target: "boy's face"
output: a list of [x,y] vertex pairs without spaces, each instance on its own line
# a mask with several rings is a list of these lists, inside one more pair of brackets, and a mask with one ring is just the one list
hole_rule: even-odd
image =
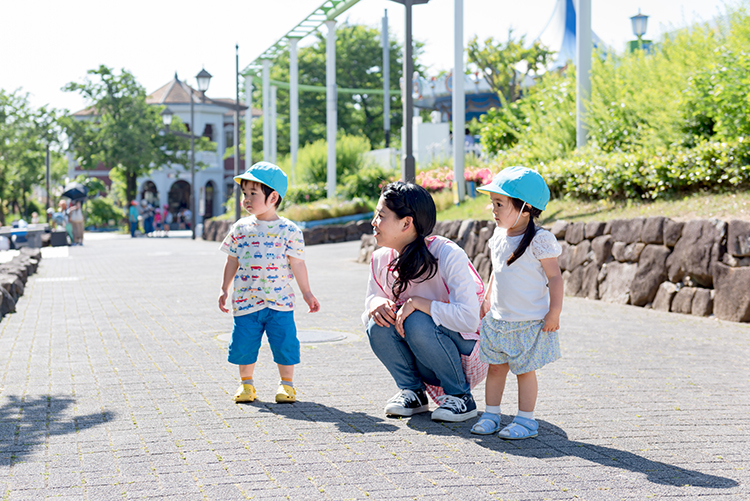
[[278,195],[275,191],[269,195],[267,199],[265,193],[263,192],[262,185],[256,182],[248,181],[243,181],[242,186],[243,197],[242,204],[243,208],[250,214],[254,215],[260,219],[265,215],[271,215],[275,214],[275,203]]

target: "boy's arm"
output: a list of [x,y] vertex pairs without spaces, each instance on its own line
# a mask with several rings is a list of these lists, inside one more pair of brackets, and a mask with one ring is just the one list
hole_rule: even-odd
[[544,325],[541,331],[548,332],[557,331],[559,328],[559,319],[562,308],[564,289],[563,281],[557,258],[547,258],[539,260],[542,266],[548,279],[548,283],[550,299],[550,306],[549,311],[544,319]]
[[229,296],[229,290],[233,283],[233,280],[239,268],[239,262],[237,258],[228,255],[227,260],[224,267],[222,284],[221,287],[221,293],[219,299],[219,307],[222,312],[227,313],[230,311],[226,306],[226,302]]
[[307,270],[305,262],[303,259],[287,256],[294,276],[302,293],[304,301],[309,305],[309,312],[316,312],[320,310],[320,305],[318,301],[312,293],[310,289]]

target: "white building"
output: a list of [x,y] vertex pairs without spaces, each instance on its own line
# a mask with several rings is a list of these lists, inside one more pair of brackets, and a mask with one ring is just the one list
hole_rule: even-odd
[[[203,220],[224,213],[223,204],[233,193],[234,157],[223,160],[225,150],[233,148],[234,118],[234,99],[212,99],[193,88],[194,128],[197,135],[201,135],[216,143],[216,151],[196,151],[195,186],[192,191],[196,202],[196,224],[201,224]],[[180,211],[189,207],[190,183],[190,165],[171,164],[154,169],[149,175],[137,179],[137,200],[147,199],[152,205],[161,207],[168,206],[175,222]],[[174,79],[150,94],[145,101],[150,104],[168,107],[190,130],[190,104],[191,88],[175,75]],[[101,179],[109,186],[111,182],[108,169],[85,170],[71,161],[68,175],[72,178],[81,174]],[[78,119],[87,120],[93,116],[93,109],[89,108],[72,114]],[[253,110],[253,117],[262,115],[261,110]],[[241,117],[247,108],[241,103]],[[207,165],[204,169],[197,168],[200,162]]]

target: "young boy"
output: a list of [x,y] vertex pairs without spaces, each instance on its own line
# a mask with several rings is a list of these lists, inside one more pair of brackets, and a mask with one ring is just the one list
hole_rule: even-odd
[[293,378],[294,365],[300,363],[300,349],[293,314],[295,296],[290,281],[296,279],[310,312],[317,312],[321,306],[310,290],[304,256],[304,242],[301,230],[292,222],[275,213],[287,190],[287,175],[277,166],[267,162],[259,162],[250,167],[245,173],[233,179],[240,184],[243,194],[242,206],[251,215],[238,220],[222,243],[221,250],[228,254],[224,268],[219,307],[226,314],[230,310],[225,305],[233,285],[232,305],[234,323],[231,341],[229,345],[228,361],[239,366],[241,383],[234,397],[234,402],[252,402],[256,397],[253,376],[263,333],[267,335],[274,359],[278,366],[281,379],[276,398],[277,403],[293,403],[296,399]]

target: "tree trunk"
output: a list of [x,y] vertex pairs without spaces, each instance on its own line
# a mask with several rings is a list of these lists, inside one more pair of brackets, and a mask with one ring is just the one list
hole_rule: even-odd
[[136,199],[137,191],[136,181],[137,181],[135,173],[126,173],[126,196],[128,203],[128,208],[131,202]]

